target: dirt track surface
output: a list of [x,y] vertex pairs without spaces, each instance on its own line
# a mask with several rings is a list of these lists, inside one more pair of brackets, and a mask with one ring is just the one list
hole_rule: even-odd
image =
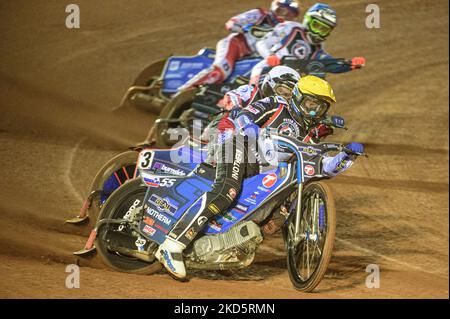
[[[370,158],[358,161],[352,169],[332,182],[338,213],[337,235],[334,252],[327,275],[313,294],[299,293],[290,286],[281,239],[277,236],[265,242],[251,267],[230,278],[199,273],[188,283],[175,282],[164,273],[145,277],[114,272],[107,269],[97,260],[81,263],[81,289],[65,288],[65,266],[78,261],[71,253],[84,245],[86,229],[62,225],[65,219],[76,215],[94,174],[109,158],[144,139],[153,119],[134,110],[120,116],[111,113],[136,75],[151,62],[170,54],[192,55],[203,46],[214,47],[217,40],[226,35],[223,25],[231,15],[259,6],[266,7],[270,1],[159,1],[96,1],[78,0],[81,10],[81,30],[65,29],[65,1],[0,1],[0,31],[2,42],[0,49],[0,159],[1,163],[0,198],[0,298],[377,298],[448,298],[448,192],[448,4],[446,0],[377,1],[381,9],[381,29],[365,29],[366,1],[350,0],[331,2],[339,14],[340,24],[327,43],[328,50],[337,57],[365,56],[368,66],[360,71],[329,77],[339,100],[334,112],[345,117],[351,130],[335,135],[335,141],[360,141],[366,145]],[[381,270],[381,286],[378,290],[365,288],[366,268],[370,264],[378,264]],[[314,2],[303,1],[305,9]]]

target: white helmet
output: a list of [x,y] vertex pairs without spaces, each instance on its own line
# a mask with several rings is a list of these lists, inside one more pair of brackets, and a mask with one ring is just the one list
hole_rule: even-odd
[[289,101],[292,95],[292,91],[296,84],[300,78],[300,74],[295,70],[289,67],[285,66],[276,66],[269,71],[265,76],[261,86],[262,93],[265,97],[275,95],[279,95],[284,97]]

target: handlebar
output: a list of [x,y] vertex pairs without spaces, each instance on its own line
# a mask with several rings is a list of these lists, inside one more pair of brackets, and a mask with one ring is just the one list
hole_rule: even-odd
[[330,127],[334,128],[338,128],[346,130],[348,130],[348,126],[347,128],[344,124],[344,126],[340,126],[334,125],[330,118],[327,118],[322,120],[318,123],[320,124],[324,124]]
[[345,65],[352,66],[352,61],[348,59],[341,58],[325,59],[310,59],[302,60],[295,56],[286,56],[281,59],[281,64],[300,71],[302,73],[331,73],[332,69],[340,66]]
[[361,68],[365,66],[365,58],[361,57],[355,57],[350,59],[344,58],[335,58],[313,59],[300,59],[295,56],[286,56],[281,59],[281,64],[295,69],[301,73],[308,74],[319,74],[330,73],[341,73],[340,67],[345,65],[352,69]]
[[347,148],[341,143],[325,142],[320,143],[316,144],[312,144],[306,143],[301,141],[296,138],[288,136],[280,136],[275,134],[271,134],[267,129],[264,133],[269,137],[276,143],[280,144],[284,144],[293,150],[297,152],[306,154],[310,156],[314,156],[325,153],[331,151],[345,152],[349,155],[360,156],[368,157],[368,154],[355,152]]
[[348,155],[361,156],[368,158],[370,156],[366,153],[353,152],[352,150],[351,150],[347,148],[343,147],[342,146],[341,151],[342,151],[348,154]]

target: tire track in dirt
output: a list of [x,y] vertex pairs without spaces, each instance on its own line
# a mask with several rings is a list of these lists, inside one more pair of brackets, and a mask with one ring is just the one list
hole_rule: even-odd
[[336,184],[351,185],[357,185],[369,187],[381,188],[386,189],[390,189],[394,191],[400,190],[418,192],[424,192],[449,193],[449,184],[442,182],[433,182],[410,180],[407,179],[403,180],[396,180],[368,178],[367,177],[349,176],[345,175],[341,176],[334,181],[332,181]]
[[84,137],[79,140],[71,150],[69,153],[67,160],[64,164],[68,164],[61,167],[63,167],[63,171],[62,178],[64,182],[68,187],[72,194],[74,194],[81,203],[85,200],[80,192],[74,187],[71,176],[73,163],[74,162],[74,158],[80,146],[86,139],[86,137]]

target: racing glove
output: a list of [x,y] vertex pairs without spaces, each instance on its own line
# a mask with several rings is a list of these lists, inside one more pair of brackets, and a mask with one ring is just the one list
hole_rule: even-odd
[[252,139],[255,141],[257,140],[259,133],[259,126],[254,123],[253,122],[249,117],[245,115],[241,115],[235,119],[235,126],[239,131],[239,133],[245,136],[250,140]]
[[238,107],[242,105],[243,104],[242,100],[238,95],[234,94],[233,95],[229,94],[225,94],[224,98],[223,98],[216,104],[220,107],[225,110],[229,111],[236,107]]
[[333,134],[333,129],[330,127],[324,124],[319,124],[318,126],[312,129],[311,129],[310,133],[313,138],[317,140]]
[[356,153],[362,154],[364,152],[364,148],[363,144],[355,142],[352,142],[344,147],[347,149],[348,149],[353,152]]
[[352,70],[361,68],[365,66],[366,60],[364,57],[353,57],[351,60],[351,66]]
[[248,32],[251,28],[252,26],[253,28],[253,24],[252,23],[248,23],[241,27],[242,32]]
[[333,126],[340,128],[343,128],[345,125],[345,121],[342,117],[338,116],[332,116],[331,118],[331,122]]
[[271,55],[266,58],[266,60],[267,64],[271,67],[273,67],[277,66],[281,64],[280,58],[278,56],[274,55]]

